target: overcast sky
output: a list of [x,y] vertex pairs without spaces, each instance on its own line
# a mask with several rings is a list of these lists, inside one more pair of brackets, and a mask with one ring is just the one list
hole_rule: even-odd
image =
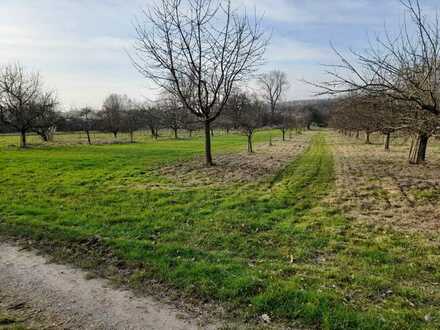
[[[55,89],[65,109],[87,105],[99,107],[108,93],[122,93],[138,99],[155,95],[154,88],[133,69],[126,52],[130,50],[134,35],[133,20],[140,10],[151,5],[154,0],[0,0],[0,64],[18,61],[28,69],[40,72],[48,88]],[[385,24],[391,29],[400,23],[403,11],[397,0],[232,0],[233,5],[253,9],[264,16],[265,29],[272,34],[272,41],[267,53],[267,65],[262,70],[280,69],[287,72],[292,86],[286,97],[290,99],[304,99],[313,97],[313,89],[299,81],[303,78],[313,81],[324,80],[322,64],[334,63],[336,59],[329,46],[331,41],[338,49],[362,49],[368,45],[368,37],[372,38],[383,29]],[[439,0],[421,0],[430,13]]]

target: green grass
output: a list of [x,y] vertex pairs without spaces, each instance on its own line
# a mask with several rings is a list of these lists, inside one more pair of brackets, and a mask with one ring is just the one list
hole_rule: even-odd
[[[162,140],[158,142],[148,141],[131,145],[44,147],[22,151],[5,149],[0,155],[0,232],[21,236],[59,241],[67,245],[77,244],[98,234],[114,254],[135,268],[131,281],[141,283],[145,279],[157,279],[172,286],[184,295],[226,304],[233,315],[249,320],[265,313],[273,320],[291,324],[299,323],[326,329],[438,329],[440,325],[440,260],[438,242],[430,242],[418,235],[406,235],[371,227],[347,220],[339,211],[328,207],[322,200],[333,188],[334,171],[333,156],[323,133],[314,135],[310,148],[270,181],[212,188],[203,186],[182,187],[171,179],[157,176],[150,168],[162,163],[180,161],[200,153],[203,147],[199,138],[187,141]],[[232,152],[245,148],[245,139],[239,135],[214,137],[216,152]],[[260,132],[256,141],[267,141],[269,132]]]
[[28,328],[23,326],[21,321],[18,320],[4,313],[0,310],[0,330],[29,330]]

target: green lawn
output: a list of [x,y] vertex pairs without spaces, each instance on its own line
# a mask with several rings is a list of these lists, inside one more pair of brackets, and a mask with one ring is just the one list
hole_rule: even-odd
[[[133,282],[154,278],[172,286],[184,295],[224,303],[232,314],[247,319],[255,319],[266,313],[275,321],[331,329],[438,329],[440,325],[440,263],[438,242],[430,242],[421,236],[401,234],[374,228],[347,220],[339,211],[326,206],[322,199],[333,190],[334,164],[330,146],[326,142],[326,132],[314,133],[310,147],[284,170],[269,181],[223,186],[213,188],[202,186],[184,187],[170,178],[160,177],[150,168],[164,162],[180,161],[201,153],[203,146],[200,138],[184,141],[162,140],[158,142],[146,140],[141,143],[121,145],[40,147],[23,151],[7,148],[0,152],[0,231],[13,235],[61,241],[65,244],[76,244],[98,234],[118,257],[137,268],[132,277]],[[245,138],[238,135],[214,137],[215,151],[220,152],[234,152],[245,148]],[[267,141],[270,132],[260,132],[256,141]]]

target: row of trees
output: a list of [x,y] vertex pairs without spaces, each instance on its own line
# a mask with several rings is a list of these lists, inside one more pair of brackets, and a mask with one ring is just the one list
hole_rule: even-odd
[[177,139],[179,129],[186,129],[190,132],[200,128],[204,129],[206,165],[212,165],[211,132],[214,127],[222,127],[226,129],[239,129],[247,134],[251,152],[253,132],[258,128],[267,126],[279,128],[283,133],[283,140],[288,129],[309,126],[312,115],[292,104],[280,104],[281,98],[288,86],[287,76],[282,72],[274,71],[258,76],[258,82],[262,89],[262,99],[239,91],[254,74],[264,60],[263,56],[269,40],[261,30],[261,21],[256,17],[251,17],[232,8],[230,0],[158,0],[155,7],[137,19],[136,32],[137,38],[131,60],[141,74],[158,85],[164,91],[157,103],[148,105],[137,103],[124,96],[113,94],[106,99],[101,110],[97,111],[86,108],[67,116],[56,112],[56,99],[52,92],[43,92],[38,75],[26,74],[19,65],[5,67],[1,75],[1,89],[0,120],[8,127],[21,133],[22,147],[26,146],[26,134],[30,131],[40,134],[44,140],[50,140],[57,127],[68,128],[74,126],[79,127],[87,133],[88,143],[92,143],[89,131],[96,129],[112,132],[116,138],[119,132],[129,132],[133,140],[135,130],[148,128],[154,137],[158,136],[159,129],[165,127],[172,129]]
[[367,51],[360,53],[352,52],[350,58],[335,50],[341,60],[340,64],[334,66],[334,70],[328,72],[331,78],[326,82],[315,85],[322,89],[324,94],[338,95],[339,104],[332,115],[333,126],[344,130],[355,131],[364,130],[368,135],[373,132],[381,132],[385,134],[386,147],[389,148],[390,133],[402,131],[413,136],[409,159],[410,163],[417,164],[425,161],[429,139],[440,130],[440,25],[438,20],[423,13],[419,0],[400,0],[410,19],[405,19],[400,31],[394,38],[388,31],[384,31],[384,37],[376,40]]
[[391,137],[393,133],[399,133],[400,135],[413,137],[409,155],[409,159],[411,163],[416,164],[426,160],[427,143],[430,137],[440,133],[440,118],[432,114],[414,111],[407,103],[387,98],[373,97],[357,93],[341,98],[334,102],[334,107],[331,112],[331,116],[330,125],[349,136],[355,134],[357,138],[361,132],[365,133],[366,141],[369,145],[371,133],[381,133],[384,137],[384,147],[386,151],[390,150]]
[[[158,139],[160,129],[168,129],[172,131],[175,138],[179,138],[179,131],[186,130],[190,138],[194,131],[203,130],[203,123],[189,111],[185,109],[181,103],[171,95],[164,93],[157,102],[148,104],[135,102],[126,96],[115,94],[110,95],[104,102],[101,110],[94,110],[87,108],[70,112],[61,116],[57,126],[64,131],[84,131],[88,137],[88,141],[91,145],[90,132],[96,130],[111,132],[116,139],[120,132],[130,133],[132,143],[134,140],[134,132],[141,130],[149,130],[152,137]],[[295,129],[298,131],[310,127],[312,122],[321,125],[326,125],[326,102],[319,102],[315,104],[289,103],[279,103],[274,112],[270,105],[257,95],[244,92],[236,92],[230,97],[222,113],[211,127],[211,136],[213,129],[222,129],[228,134],[231,130],[245,134],[248,138],[248,151],[253,152],[252,140],[254,133],[257,129],[269,127],[280,129],[285,140],[287,130]]]
[[[135,101],[124,95],[112,94],[105,99],[101,109],[96,110],[89,107],[64,113],[56,111],[57,102],[52,92],[42,92],[42,85],[38,75],[25,73],[22,67],[18,65],[3,67],[0,79],[5,82],[2,94],[0,129],[4,132],[21,132],[21,147],[26,147],[26,136],[30,131],[39,134],[44,141],[52,140],[56,130],[69,131],[85,131],[89,145],[93,143],[91,136],[91,131],[101,131],[113,133],[115,140],[120,132],[129,133],[131,141],[134,142],[134,133],[139,130],[149,130],[153,138],[158,138],[160,129],[171,129],[177,140],[179,131],[186,130],[191,137],[193,131],[204,129],[203,122],[181,103],[179,98],[165,90],[156,102],[147,104]],[[259,79],[261,90],[260,96],[238,90],[231,94],[217,120],[209,128],[240,131],[248,137],[248,152],[253,152],[252,138],[258,128],[271,127],[280,129],[285,140],[287,130],[309,128],[313,121],[319,124],[326,123],[322,116],[325,111],[325,102],[313,104],[293,103],[282,103],[280,94],[274,99],[274,89],[281,94],[287,85],[285,75],[277,70],[263,75]],[[277,77],[282,77],[276,84],[271,81]]]

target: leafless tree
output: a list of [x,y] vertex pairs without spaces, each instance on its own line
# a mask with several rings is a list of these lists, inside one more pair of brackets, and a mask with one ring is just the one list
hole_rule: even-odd
[[42,87],[43,86],[38,73],[27,73],[20,64],[2,66],[0,69],[0,120],[7,125],[11,126],[21,134],[20,147],[27,147],[26,135],[35,125],[38,120],[43,118],[47,113],[53,110],[57,103],[56,97],[53,92],[44,92]]
[[219,126],[225,128],[228,134],[231,129],[240,130],[240,116],[243,109],[248,106],[250,102],[250,98],[248,94],[238,89],[233,92],[228,101],[222,114],[219,119]]
[[268,73],[263,74],[257,79],[262,88],[263,96],[265,100],[270,106],[271,113],[271,117],[274,118],[277,106],[283,94],[289,86],[289,82],[285,73],[281,71],[276,70]]
[[282,134],[282,140],[286,142],[286,134],[290,129],[295,128],[296,124],[296,120],[295,109],[296,108],[291,105],[287,104],[282,104],[284,105],[280,106],[280,111],[276,112],[272,120],[272,125],[280,130]]
[[79,112],[79,116],[81,119],[82,126],[84,131],[86,132],[88,143],[90,146],[92,143],[90,133],[91,129],[92,130],[96,120],[95,118],[96,116],[95,112],[89,107],[85,107]]
[[151,105],[146,103],[137,104],[140,111],[141,115],[145,128],[149,129],[151,133],[151,137],[154,139],[159,139],[159,131],[162,126],[162,118],[161,109],[156,105]]
[[100,123],[100,127],[105,131],[113,133],[115,140],[119,132],[121,131],[123,123],[123,117],[124,111],[126,111],[128,106],[129,100],[127,96],[120,95],[116,94],[111,94],[104,101],[102,110],[98,112],[98,115]]
[[240,131],[242,133],[247,137],[247,146],[249,154],[254,152],[253,145],[253,137],[256,130],[263,126],[263,116],[266,109],[264,102],[258,99],[256,95],[250,95],[244,92],[240,92],[234,94],[229,100],[225,111],[221,116],[220,122],[228,128],[233,128]]
[[211,124],[219,117],[235,86],[240,82],[248,78],[262,62],[267,43],[261,28],[259,20],[243,15],[232,9],[230,0],[159,0],[151,10],[143,12],[143,16],[136,25],[137,41],[134,47],[136,52],[132,57],[133,63],[140,73],[180,99],[185,108],[195,115],[204,123],[206,165],[213,165],[211,149]]
[[45,111],[40,117],[36,119],[31,129],[32,131],[39,135],[44,142],[53,141],[57,128],[58,124],[64,119],[61,113],[52,108]]
[[263,115],[265,108],[264,102],[263,102],[254,96],[250,97],[245,94],[242,95],[242,100],[240,103],[240,108],[238,116],[238,127],[247,137],[248,153],[254,153],[253,144],[253,137],[255,132],[258,128],[262,127],[263,119]]
[[121,131],[129,133],[131,143],[135,143],[134,134],[137,131],[141,129],[145,126],[143,112],[137,107],[132,102],[131,106],[122,113],[122,118]]
[[[440,25],[438,19],[432,20],[426,19],[419,0],[400,0],[401,3],[408,12],[410,20],[405,22],[397,36],[393,38],[386,30],[385,37],[376,39],[376,44],[371,46],[369,50],[363,53],[354,52],[350,55],[356,59],[352,60],[335,50],[341,61],[339,65],[331,66],[334,70],[328,72],[331,78],[329,81],[317,85],[328,94],[336,94],[361,91],[375,97],[384,97],[407,103],[413,112],[421,112],[421,117],[425,113],[440,117]],[[426,132],[420,132],[415,139],[414,148],[416,157],[410,157],[410,162],[419,163],[424,160],[429,136]]]
[[180,98],[176,97],[176,95],[168,93],[167,91],[164,91],[161,96],[160,100],[157,103],[158,108],[159,106],[160,111],[162,126],[169,129],[173,131],[175,140],[179,138],[178,134],[179,130],[184,128],[184,123],[187,116],[188,111],[180,101]]

